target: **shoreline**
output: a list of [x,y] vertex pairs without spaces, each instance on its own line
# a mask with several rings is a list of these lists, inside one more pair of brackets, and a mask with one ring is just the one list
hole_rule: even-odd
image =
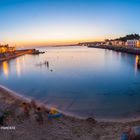
[[27,54],[31,54],[32,52],[32,50],[23,50],[19,51],[16,51],[11,54],[10,55],[3,58],[0,58],[0,62],[5,61],[16,58],[17,57]]
[[[23,55],[27,54],[31,54],[36,55],[46,53],[44,52],[39,52],[38,50],[34,49],[28,49],[24,50],[17,50],[13,52],[12,52],[6,56],[2,58],[0,58],[0,62],[10,60]],[[8,53],[8,52],[7,51],[7,53]],[[6,54],[5,53],[5,55],[6,55]]]
[[[32,97],[26,97],[15,92],[2,85],[0,85],[0,93],[4,94],[4,96],[8,97],[12,98],[11,97],[15,100],[17,100],[21,102],[26,102],[30,103],[32,99]],[[107,123],[110,122],[108,123],[113,122],[111,123],[115,122],[122,123],[127,123],[131,122],[140,121],[140,117],[133,117],[125,118],[121,117],[123,118],[92,118],[99,122],[105,122]],[[84,120],[88,119],[88,117],[81,117],[77,115],[73,115],[69,113],[66,113],[60,110],[57,110],[64,115],[64,116],[78,119],[83,120]],[[36,104],[39,106],[44,106],[47,110],[51,110],[49,109],[52,107],[48,106],[40,101],[38,101],[35,99]],[[91,118],[90,116],[89,119],[90,117]]]
[[121,46],[88,46],[88,48],[94,48],[105,49],[112,50],[118,52],[126,53],[136,55],[140,55],[140,48],[129,47]]
[[[130,119],[129,121],[120,120],[122,121],[117,121],[109,120],[111,121],[105,120],[95,120],[91,118],[85,119],[78,118],[74,116],[70,116],[67,114],[62,114],[61,118],[48,119],[46,115],[44,115],[44,123],[42,126],[38,126],[38,125],[35,120],[33,114],[31,114],[30,118],[19,121],[17,117],[15,116],[12,117],[17,119],[15,119],[7,126],[13,126],[17,129],[12,131],[5,130],[7,131],[2,130],[3,132],[4,133],[0,133],[0,137],[5,140],[5,135],[9,140],[14,134],[14,138],[20,140],[26,139],[35,140],[41,140],[39,139],[50,140],[54,139],[63,140],[114,140],[118,140],[120,137],[121,133],[130,127],[132,127],[140,125],[140,119],[134,120]],[[28,102],[27,103],[31,101],[31,98],[26,97],[19,94],[5,87],[0,85],[0,104],[0,108],[2,108],[3,104],[8,106],[11,110],[12,107],[12,111],[15,111],[19,109],[19,105],[24,102]],[[44,105],[40,102],[36,101],[36,102],[38,106]],[[21,137],[18,136],[21,135]]]

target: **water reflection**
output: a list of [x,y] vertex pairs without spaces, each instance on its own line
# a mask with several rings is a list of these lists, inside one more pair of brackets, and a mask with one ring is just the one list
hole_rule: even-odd
[[135,63],[137,64],[139,60],[139,55],[136,55]]
[[7,77],[8,77],[9,69],[8,63],[9,62],[5,61],[3,63],[2,61],[3,71],[4,75]]
[[[23,68],[27,68],[25,66],[25,56],[20,56],[22,57],[18,57],[15,59],[13,59],[9,61],[4,61],[0,63],[0,70],[5,77],[11,76],[9,75],[11,74],[13,74],[11,73],[15,71],[17,76],[20,77],[21,76],[21,72],[25,69]],[[10,74],[10,69],[12,69],[12,71]],[[13,70],[12,67],[15,66],[15,67]]]
[[20,77],[21,73],[21,72],[20,59],[16,59],[16,68],[17,76]]
[[3,66],[1,62],[0,63],[0,75],[3,74]]
[[47,68],[48,70],[52,72],[54,70],[50,69],[50,65],[49,61],[45,61],[43,62],[37,63],[35,66],[42,68],[42,66],[48,67]]
[[[24,69],[26,69],[25,58],[25,56],[20,56],[22,57],[17,57],[15,61],[16,75],[19,77],[21,77],[21,75]],[[12,64],[11,63],[11,65],[12,65]]]
[[139,55],[136,55],[135,60],[135,72],[136,74],[139,68],[138,65],[139,58]]
[[[37,56],[31,55],[27,55],[2,63],[0,67],[4,76],[1,76],[0,83],[24,95],[33,97],[37,99],[45,102],[50,105],[58,107],[58,109],[74,114],[84,116],[102,116],[106,117],[111,116],[121,116],[134,114],[135,112],[139,110],[140,102],[139,103],[140,95],[140,74],[138,71],[135,75],[135,71],[137,71],[137,66],[136,64],[140,56],[131,55],[123,53],[120,53],[108,50],[81,48],[77,49],[68,47],[69,48],[56,48],[48,49],[47,53]],[[6,75],[9,77],[7,78],[3,77]]]
[[46,64],[48,69],[49,69],[49,63],[48,60]]

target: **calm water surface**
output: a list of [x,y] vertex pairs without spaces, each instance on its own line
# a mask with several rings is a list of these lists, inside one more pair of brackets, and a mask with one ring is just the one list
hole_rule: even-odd
[[116,118],[136,116],[140,114],[140,72],[137,67],[136,63],[138,56],[121,53],[116,52],[108,50],[98,49],[82,47],[64,47],[54,48],[51,47],[47,48],[42,48],[40,49],[48,51],[44,54],[36,55],[28,55],[22,56],[12,60],[0,63],[0,84],[1,84],[23,95],[31,97],[40,100],[46,104],[52,106],[54,106],[65,112],[83,117],[89,117],[89,116],[101,118]]

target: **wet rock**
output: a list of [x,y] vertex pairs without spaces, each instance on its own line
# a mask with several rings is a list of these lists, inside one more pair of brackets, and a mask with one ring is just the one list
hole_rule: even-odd
[[87,122],[92,123],[96,123],[96,120],[94,118],[90,117],[86,119]]

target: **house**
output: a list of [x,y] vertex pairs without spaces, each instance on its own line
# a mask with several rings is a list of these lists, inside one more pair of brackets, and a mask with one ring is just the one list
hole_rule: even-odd
[[105,40],[105,45],[107,46],[111,46],[112,45],[112,41],[108,40]]
[[136,43],[136,47],[140,47],[140,40],[137,40]]
[[114,40],[112,41],[111,42],[112,46],[125,46],[125,42],[123,41],[118,40]]
[[136,47],[137,41],[138,40],[133,39],[135,40],[127,40],[125,45],[128,47]]
[[126,46],[131,47],[140,47],[140,39],[138,40],[134,39],[136,40],[127,40],[126,42]]
[[12,52],[15,51],[16,48],[14,47],[9,47],[9,45],[7,44],[5,45],[0,45],[0,53]]
[[0,45],[0,53],[3,53],[8,52],[8,47],[9,49],[8,45]]
[[78,45],[83,46],[98,46],[103,45],[104,42],[81,42],[83,43],[79,43]]
[[119,41],[118,44],[120,46],[125,46],[125,41]]

